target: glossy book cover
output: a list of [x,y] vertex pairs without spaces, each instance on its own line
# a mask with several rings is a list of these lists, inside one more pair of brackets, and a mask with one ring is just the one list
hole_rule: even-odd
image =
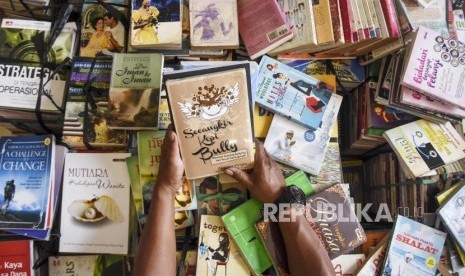
[[463,251],[465,251],[465,187],[463,184],[459,190],[454,193],[451,197],[440,209],[438,213],[441,220],[447,228],[449,233],[453,236],[455,240]]
[[250,91],[249,64],[238,64],[233,66],[194,70],[164,75],[166,87],[172,118],[180,143],[180,149],[185,165],[185,172],[188,179],[217,175],[223,172],[223,169],[232,166],[242,169],[247,169],[253,167],[254,153],[252,108],[250,101]]

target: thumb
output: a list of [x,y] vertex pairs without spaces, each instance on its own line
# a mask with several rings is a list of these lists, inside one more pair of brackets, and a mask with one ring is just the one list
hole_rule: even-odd
[[225,168],[224,172],[240,182],[243,183],[248,187],[252,186],[252,182],[251,177],[249,174],[244,171],[234,167],[230,167],[226,169]]

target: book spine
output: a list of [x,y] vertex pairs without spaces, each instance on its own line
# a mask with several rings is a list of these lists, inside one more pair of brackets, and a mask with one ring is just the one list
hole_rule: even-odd
[[345,43],[354,42],[353,35],[352,37],[353,29],[353,21],[351,9],[351,6],[349,2],[351,0],[338,0],[340,15],[341,13],[341,22]]
[[378,0],[368,0],[371,1],[374,7],[376,15],[378,20],[380,31],[380,33],[381,37],[386,38],[390,37],[389,36],[389,33],[386,22],[381,4],[382,3]]
[[348,2],[350,2],[352,14],[354,20],[354,24],[356,33],[355,36],[354,41],[360,41],[365,39],[366,38],[364,33],[363,30],[361,19],[357,5],[357,1],[353,0],[352,0]]
[[332,24],[334,36],[334,42],[337,43],[344,43],[344,38],[342,28],[341,16],[339,7],[338,0],[329,0],[329,4]]
[[399,37],[400,35],[399,28],[397,20],[395,5],[393,0],[380,0],[384,16],[386,20],[387,28],[389,32],[390,37]]
[[318,5],[313,5],[314,18],[317,36],[318,44],[327,44],[334,43],[333,28],[331,20],[331,15],[329,3],[329,0],[321,0]]

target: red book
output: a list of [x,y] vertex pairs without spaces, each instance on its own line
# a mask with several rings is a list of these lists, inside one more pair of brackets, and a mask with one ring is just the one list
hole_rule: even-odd
[[354,28],[353,25],[353,21],[351,7],[349,0],[338,0],[341,16],[341,22],[343,29],[343,31],[344,39],[346,43],[353,42],[352,33]]
[[390,37],[396,38],[399,37],[399,26],[396,13],[395,5],[393,0],[380,0],[380,2],[382,6],[383,13],[385,18]]
[[32,240],[20,240],[18,241],[12,241],[0,242],[0,275],[25,275],[29,276],[32,275]]

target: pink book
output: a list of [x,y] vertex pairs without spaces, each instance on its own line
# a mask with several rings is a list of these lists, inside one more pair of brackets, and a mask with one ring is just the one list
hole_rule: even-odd
[[415,106],[427,110],[443,113],[461,118],[465,118],[465,110],[455,106],[439,101],[438,101],[433,98],[424,95],[418,92],[406,87],[402,86],[401,89],[401,94],[400,103]]
[[399,37],[399,27],[397,18],[396,11],[394,4],[394,0],[380,0],[381,5],[383,10],[383,13],[389,33],[390,37],[396,38]]
[[439,32],[420,26],[409,48],[409,54],[405,59],[407,63],[401,79],[401,85],[408,87],[414,90],[436,99],[450,104],[465,109],[465,67],[464,44],[454,39],[442,37]]
[[338,0],[341,16],[341,21],[343,28],[343,32],[344,38],[346,43],[353,42],[354,42],[354,40],[352,36],[352,33],[354,29],[353,24],[353,20],[352,15],[351,6],[349,2],[351,0]]
[[252,60],[263,55],[292,38],[293,34],[286,22],[285,18],[276,0],[238,0],[237,3],[238,7],[239,29],[240,35],[243,41],[249,56]]

